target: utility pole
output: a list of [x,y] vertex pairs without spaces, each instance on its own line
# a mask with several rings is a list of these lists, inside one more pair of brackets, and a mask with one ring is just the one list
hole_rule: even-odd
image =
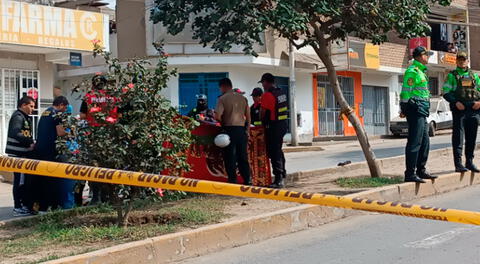
[[289,77],[289,86],[290,108],[290,119],[291,141],[291,146],[298,146],[298,141],[299,141],[298,137],[297,128],[297,121],[295,93],[296,88],[295,71],[295,62],[293,46],[291,42],[289,44],[289,68],[290,72]]

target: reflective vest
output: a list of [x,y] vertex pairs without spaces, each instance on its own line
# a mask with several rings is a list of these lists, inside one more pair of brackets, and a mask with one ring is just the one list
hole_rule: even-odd
[[261,105],[259,104],[255,105],[254,103],[250,108],[251,121],[254,126],[262,126],[261,113]]
[[274,96],[276,100],[275,109],[275,120],[272,121],[278,121],[287,120],[288,118],[288,102],[286,93],[284,92],[279,88],[275,88],[271,92]]
[[104,90],[100,90],[96,92],[91,92],[86,94],[85,99],[88,106],[88,111],[86,115],[86,119],[88,123],[92,126],[97,126],[101,125],[97,123],[94,118],[90,111],[94,107],[101,107],[100,112],[105,112],[109,111],[109,117],[117,119],[118,117],[118,107],[114,107],[109,110],[109,105],[113,104],[118,100],[114,97],[110,96],[106,94]]
[[468,74],[460,75],[456,69],[450,73],[456,78],[457,87],[454,92],[456,99],[462,102],[470,102],[480,100],[480,92],[476,89],[477,83],[474,74],[469,70]]
[[402,89],[400,96],[401,102],[407,102],[412,99],[423,101],[429,101],[430,95],[428,85],[429,79],[426,73],[427,69],[426,66],[415,60],[414,60],[413,64],[409,66],[404,75],[404,79]]

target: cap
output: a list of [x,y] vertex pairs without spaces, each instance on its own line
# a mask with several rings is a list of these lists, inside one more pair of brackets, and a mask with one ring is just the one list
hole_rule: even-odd
[[92,84],[93,88],[98,89],[103,89],[107,84],[107,80],[105,76],[101,75],[94,75],[92,78]]
[[457,53],[456,57],[457,59],[461,58],[468,59],[468,54],[466,52],[462,51],[461,51]]
[[257,87],[255,88],[254,88],[251,94],[251,96],[261,96],[263,94],[263,90],[261,88]]
[[414,58],[419,56],[422,55],[426,55],[430,56],[433,55],[433,52],[429,51],[428,52],[426,48],[422,46],[419,46],[417,47],[413,50],[413,54],[412,54]]
[[242,94],[242,95],[246,93],[238,88],[234,88],[233,91],[237,93]]
[[275,80],[274,76],[270,73],[266,73],[264,74],[263,74],[260,81],[258,82],[260,83],[264,81],[266,81],[270,83],[274,83],[275,81]]
[[204,94],[197,94],[196,97],[197,100],[207,100],[207,96]]

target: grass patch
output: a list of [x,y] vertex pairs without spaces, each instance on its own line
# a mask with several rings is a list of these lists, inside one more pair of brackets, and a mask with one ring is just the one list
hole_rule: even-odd
[[336,180],[336,184],[342,187],[347,188],[359,188],[378,187],[395,184],[403,183],[404,181],[405,180],[401,177],[383,178],[361,177],[357,177],[359,178],[341,178]]
[[[78,208],[66,211],[57,211],[33,218],[13,222],[0,228],[0,262],[7,261],[13,263],[34,263],[51,258],[57,258],[84,252],[88,247],[88,251],[125,242],[139,240],[201,225],[220,222],[226,215],[222,212],[227,200],[214,196],[197,196],[187,199],[169,202],[155,202],[139,204],[131,214],[128,227],[120,228],[115,225],[116,213],[111,206],[87,207]],[[25,261],[23,257],[29,255],[34,259]],[[22,258],[22,261],[15,261],[16,258]]]

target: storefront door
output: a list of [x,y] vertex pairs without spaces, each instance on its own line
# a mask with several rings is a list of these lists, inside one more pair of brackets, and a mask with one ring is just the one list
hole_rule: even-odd
[[388,96],[387,98],[388,89],[387,87],[367,86],[362,86],[363,102],[363,113],[361,112],[362,117],[363,115],[365,129],[368,135],[383,135],[388,134],[387,128],[388,112]]
[[17,104],[19,99],[24,96],[32,96],[36,101],[36,108],[32,116],[33,118],[33,134],[36,138],[36,129],[39,118],[39,110],[38,108],[40,104],[39,84],[40,80],[38,71],[11,69],[0,69],[0,137],[0,153],[4,153],[5,149],[9,123],[11,115],[17,108]]
[[196,106],[196,94],[205,94],[208,99],[208,108],[214,109],[216,105],[217,99],[220,94],[218,83],[221,79],[228,77],[228,73],[183,73],[179,74],[179,109],[181,114],[185,115]]

